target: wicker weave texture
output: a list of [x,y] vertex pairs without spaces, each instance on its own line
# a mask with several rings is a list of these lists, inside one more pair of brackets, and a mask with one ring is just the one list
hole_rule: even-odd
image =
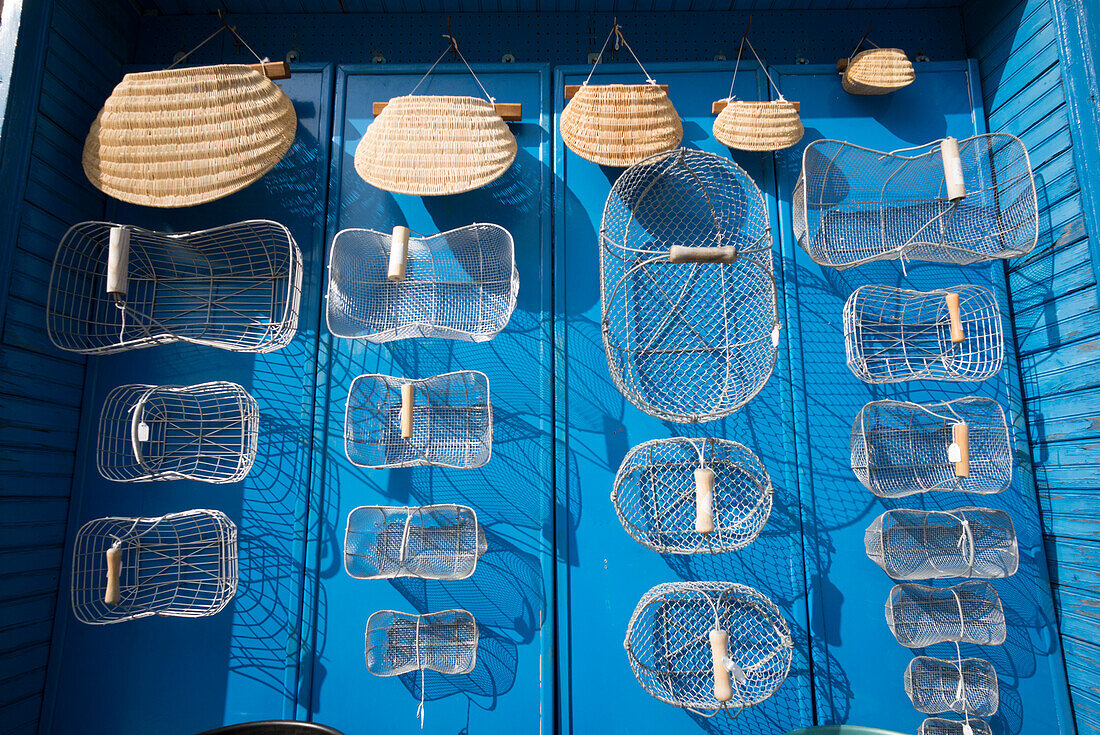
[[909,85],[915,80],[915,72],[912,64],[903,50],[895,48],[875,48],[860,52],[850,59],[842,77],[842,87],[849,93],[855,95],[881,95],[890,93]]
[[587,85],[581,87],[562,112],[559,127],[565,145],[580,157],[601,165],[620,167],[630,166],[650,156],[677,148],[683,136],[682,122],[666,93],[660,86],[649,84],[623,84]]
[[355,169],[367,183],[390,192],[420,196],[452,195],[480,188],[499,178],[511,165],[517,153],[517,141],[502,118],[487,100],[466,96],[408,95],[393,98],[369,127],[357,147],[354,160]]
[[116,199],[139,205],[166,208],[191,206],[222,198],[255,182],[279,162],[294,142],[297,120],[292,103],[283,91],[260,72],[243,65],[221,65],[127,74],[111,94],[89,130],[83,152],[83,167],[91,184]]
[[803,137],[804,129],[795,105],[785,100],[763,101],[731,100],[715,119],[712,132],[717,140],[728,147],[749,151],[773,151],[791,147]]

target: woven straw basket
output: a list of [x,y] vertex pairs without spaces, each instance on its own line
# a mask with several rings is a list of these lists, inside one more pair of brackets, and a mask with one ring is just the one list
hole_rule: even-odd
[[763,101],[749,101],[731,100],[715,119],[712,132],[717,140],[728,147],[749,151],[774,151],[792,146],[802,138],[804,131],[798,112],[794,104],[785,100]]
[[912,64],[902,49],[888,48],[876,48],[860,52],[850,59],[842,75],[842,86],[848,93],[856,95],[881,95],[890,93],[911,84],[915,79],[915,72]]
[[628,167],[647,157],[677,148],[683,136],[682,122],[664,90],[654,84],[608,84],[604,85],[583,85],[562,112],[560,120],[561,135],[566,146],[582,158],[604,166]]
[[281,89],[261,73],[244,65],[220,65],[127,74],[113,91],[93,123],[85,141],[82,162],[89,181],[106,194],[129,203],[162,208],[190,206],[212,201],[236,192],[259,179],[282,159],[294,140],[297,121],[293,105]]
[[499,178],[511,165],[517,153],[517,141],[492,104],[483,99],[465,96],[408,95],[392,98],[367,130],[357,147],[354,160],[355,169],[366,182],[386,191],[421,196],[457,194],[479,188]]

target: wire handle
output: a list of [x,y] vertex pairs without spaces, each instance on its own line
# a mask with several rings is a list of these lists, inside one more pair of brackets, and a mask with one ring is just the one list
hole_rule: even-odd
[[645,75],[647,83],[652,85],[656,85],[656,81],[649,73],[622,34],[622,27],[617,21],[617,16],[613,21],[613,28],[606,38],[594,64],[588,76],[582,84],[583,87],[588,84],[597,67],[600,62],[609,42],[614,38],[615,40],[615,50],[619,50],[620,44],[627,48],[634,60]]

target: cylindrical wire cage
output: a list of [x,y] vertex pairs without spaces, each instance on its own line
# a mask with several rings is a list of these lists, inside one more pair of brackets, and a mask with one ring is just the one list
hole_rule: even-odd
[[110,624],[156,615],[175,617],[199,617],[212,615],[223,609],[234,596],[238,583],[237,527],[221,511],[197,509],[153,518],[106,517],[90,521],[81,527],[74,542],[71,593],[73,612],[78,621],[90,624]]
[[[918,729],[917,735],[993,735],[993,731],[988,723],[983,720],[975,718],[969,718],[963,721],[931,717],[925,719]],[[965,729],[969,725],[970,733]]]
[[409,237],[409,229],[398,226],[391,235],[366,229],[345,229],[336,235],[331,246],[326,316],[329,331],[338,337],[381,343],[399,339],[426,337],[479,342],[491,339],[507,325],[515,305],[520,281],[515,264],[513,238],[507,230],[495,224],[474,224],[427,237]]
[[992,584],[976,579],[945,588],[940,588],[911,583],[899,584],[892,588],[885,606],[885,614],[889,628],[899,643],[907,648],[921,648],[945,642],[966,643],[981,645],[1002,645],[1007,634],[1004,612],[1000,598]]
[[896,498],[935,490],[979,494],[1000,493],[1011,485],[1014,459],[1011,434],[1004,411],[998,403],[989,398],[971,396],[940,403],[925,404],[888,400],[873,401],[864,406],[854,420],[851,431],[851,468],[861,483],[879,497]]
[[452,503],[414,507],[363,506],[353,509],[348,515],[344,546],[344,565],[348,575],[358,579],[386,579],[402,577],[443,580],[456,580],[468,578],[474,573],[479,559],[486,551],[486,537],[473,508]]
[[727,158],[695,150],[679,149],[649,157],[625,171],[615,183],[604,208],[600,237],[602,332],[611,377],[622,394],[642,411],[659,418],[679,422],[710,421],[731,414],[761,391],[774,367],[779,333],[769,220],[763,196],[747,173]]
[[197,232],[165,234],[131,226],[100,222],[82,222],[69,229],[59,245],[52,268],[47,297],[47,330],[53,344],[61,349],[84,354],[106,354],[176,342],[186,342],[240,352],[267,352],[287,346],[297,330],[303,264],[300,251],[286,226],[267,220],[251,220]]
[[724,581],[673,582],[657,585],[641,598],[630,620],[624,645],[635,677],[649,694],[664,702],[709,718],[724,710],[731,716],[770,697],[782,684],[788,673],[794,647],[786,621],[772,601],[751,587]]
[[415,671],[431,670],[442,674],[453,675],[469,673],[476,665],[479,631],[474,617],[467,610],[453,609],[419,615],[390,610],[381,610],[372,614],[368,620],[365,635],[365,657],[367,669],[376,676],[391,677]]
[[1016,535],[1010,516],[1003,511],[976,507],[965,507],[948,511],[928,511],[901,509],[887,511],[875,519],[865,532],[866,555],[895,580],[942,579],[956,577],[983,579],[1005,578],[1015,573],[1020,562]]
[[767,472],[758,458],[746,446],[720,438],[691,439],[670,438],[649,441],[632,448],[627,454],[617,472],[611,498],[620,521],[629,535],[643,545],[658,552],[676,554],[719,553],[743,548],[757,538],[771,513],[774,492]]
[[257,454],[259,426],[259,411],[257,401],[236,383],[217,381],[188,386],[160,386],[136,384],[119,386],[107,395],[100,416],[96,459],[99,472],[105,479],[123,482],[187,479],[213,483],[230,483],[243,479],[251,469]]
[[1001,369],[1004,351],[1000,311],[994,293],[982,286],[966,285],[926,292],[915,291],[880,285],[863,285],[850,295],[843,309],[844,333],[848,367],[857,378],[871,384],[924,380],[970,382],[981,381],[996,375]]
[[344,440],[346,456],[356,466],[373,468],[404,467],[427,465],[456,468],[477,468],[490,461],[492,446],[492,409],[487,375],[477,371],[457,371],[421,379],[410,379],[378,374],[360,375],[352,383],[346,404]]
[[882,259],[908,259],[965,265],[993,259],[1018,257],[1031,252],[1038,240],[1038,202],[1029,156],[1023,143],[1012,135],[997,133],[960,140],[950,138],[917,148],[887,153],[836,140],[814,140],[803,152],[801,173],[791,198],[794,233],[798,244],[820,265],[843,269]]
[[961,658],[957,660],[950,660],[919,656],[911,661],[905,672],[904,681],[905,690],[915,709],[925,714],[938,714],[948,712],[977,717],[989,717],[996,713],[999,705],[999,689],[996,671],[989,661],[976,658]]

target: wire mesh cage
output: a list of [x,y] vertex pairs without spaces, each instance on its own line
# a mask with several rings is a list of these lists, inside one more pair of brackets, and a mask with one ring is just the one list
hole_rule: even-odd
[[105,479],[123,482],[187,479],[215,483],[238,482],[248,474],[256,458],[259,427],[259,410],[256,400],[240,386],[229,382],[217,381],[188,386],[162,386],[135,384],[119,386],[108,394],[100,415],[96,465]]
[[81,527],[74,540],[71,598],[74,615],[79,621],[90,624],[110,624],[156,615],[176,617],[199,617],[212,615],[223,609],[234,596],[238,583],[237,533],[235,525],[220,511],[198,509],[151,518],[106,517],[90,521]]
[[993,735],[993,731],[988,723],[981,719],[971,718],[962,721],[939,718],[926,718],[918,729],[918,735]]
[[664,702],[709,718],[724,710],[731,716],[770,697],[785,681],[791,662],[793,645],[788,626],[773,601],[751,587],[723,581],[673,582],[657,585],[641,598],[630,619],[624,644],[635,677],[649,694]]
[[366,229],[345,229],[335,236],[331,250],[326,316],[329,331],[338,337],[381,343],[404,338],[427,337],[479,342],[489,340],[506,326],[516,303],[519,286],[518,272],[515,266],[513,237],[505,228],[492,224],[474,224],[424,238],[410,237],[409,228],[398,226],[390,235]]
[[874,520],[865,532],[866,554],[891,577],[898,580],[938,579],[956,577],[983,579],[1005,578],[1015,573],[1019,562],[1017,540],[1011,517],[1003,511],[976,507],[966,507],[948,511],[928,511],[901,509],[887,511]]
[[926,292],[908,290],[881,285],[863,285],[850,295],[844,306],[843,317],[847,365],[854,375],[864,382],[876,384],[915,380],[982,381],[1000,372],[1004,350],[1000,311],[993,293],[982,286],[966,285]]
[[356,579],[383,579],[403,577],[444,580],[456,580],[468,578],[474,573],[479,559],[486,551],[486,537],[473,508],[452,503],[414,507],[363,506],[353,509],[348,516],[344,547],[345,570]]
[[861,483],[879,497],[894,498],[936,490],[984,494],[1000,493],[1011,484],[1013,467],[1012,438],[1004,411],[998,403],[989,398],[970,396],[946,402],[927,404],[888,400],[874,401],[864,406],[854,420],[851,432],[851,468]]
[[303,261],[298,247],[286,226],[268,220],[252,220],[196,232],[165,234],[130,226],[101,222],[82,222],[70,228],[61,241],[54,260],[47,297],[47,331],[55,347],[84,354],[105,354],[175,342],[186,342],[240,352],[267,352],[287,346],[297,329]]
[[912,659],[906,670],[904,679],[905,689],[915,709],[926,714],[936,714],[951,712],[977,717],[987,717],[996,713],[999,705],[999,691],[997,675],[993,665],[987,660],[975,658],[961,658],[955,661],[923,656]]
[[997,645],[1004,643],[1007,633],[1004,613],[999,595],[989,582],[976,580],[964,582],[947,588],[940,588],[910,583],[898,584],[892,588],[885,606],[886,619],[891,631],[900,644],[909,648],[921,648],[945,642]]
[[757,538],[769,518],[774,492],[769,476],[758,458],[746,446],[719,438],[692,439],[670,438],[649,441],[632,448],[625,457],[616,475],[611,498],[620,521],[631,538],[660,553],[684,554],[713,553],[742,549]]
[[659,418],[679,422],[709,421],[728,415],[747,403],[762,389],[773,371],[779,332],[768,213],[763,196],[746,172],[728,159],[698,150],[679,149],[652,156],[626,170],[616,181],[606,203],[601,224],[600,253],[603,339],[611,377],[622,394],[642,411]]
[[454,609],[421,615],[408,614],[392,610],[381,610],[374,613],[368,619],[365,636],[366,665],[371,674],[385,677],[396,676],[410,672],[428,670],[451,675],[468,673],[475,668],[479,634],[478,627],[473,616],[465,610]]
[[948,138],[917,148],[887,153],[835,140],[814,140],[803,152],[801,173],[794,190],[792,205],[795,236],[800,246],[819,264],[842,269],[882,259],[911,259],[964,265],[999,258],[1024,256],[1035,247],[1038,236],[1038,208],[1034,179],[1027,150],[1018,138],[1001,132],[961,140]]
[[492,439],[492,409],[487,375],[477,371],[458,371],[420,379],[410,379],[378,374],[360,375],[352,383],[346,405],[345,424],[345,453],[355,466],[377,468],[429,465],[456,468],[475,468],[486,464],[491,457]]

